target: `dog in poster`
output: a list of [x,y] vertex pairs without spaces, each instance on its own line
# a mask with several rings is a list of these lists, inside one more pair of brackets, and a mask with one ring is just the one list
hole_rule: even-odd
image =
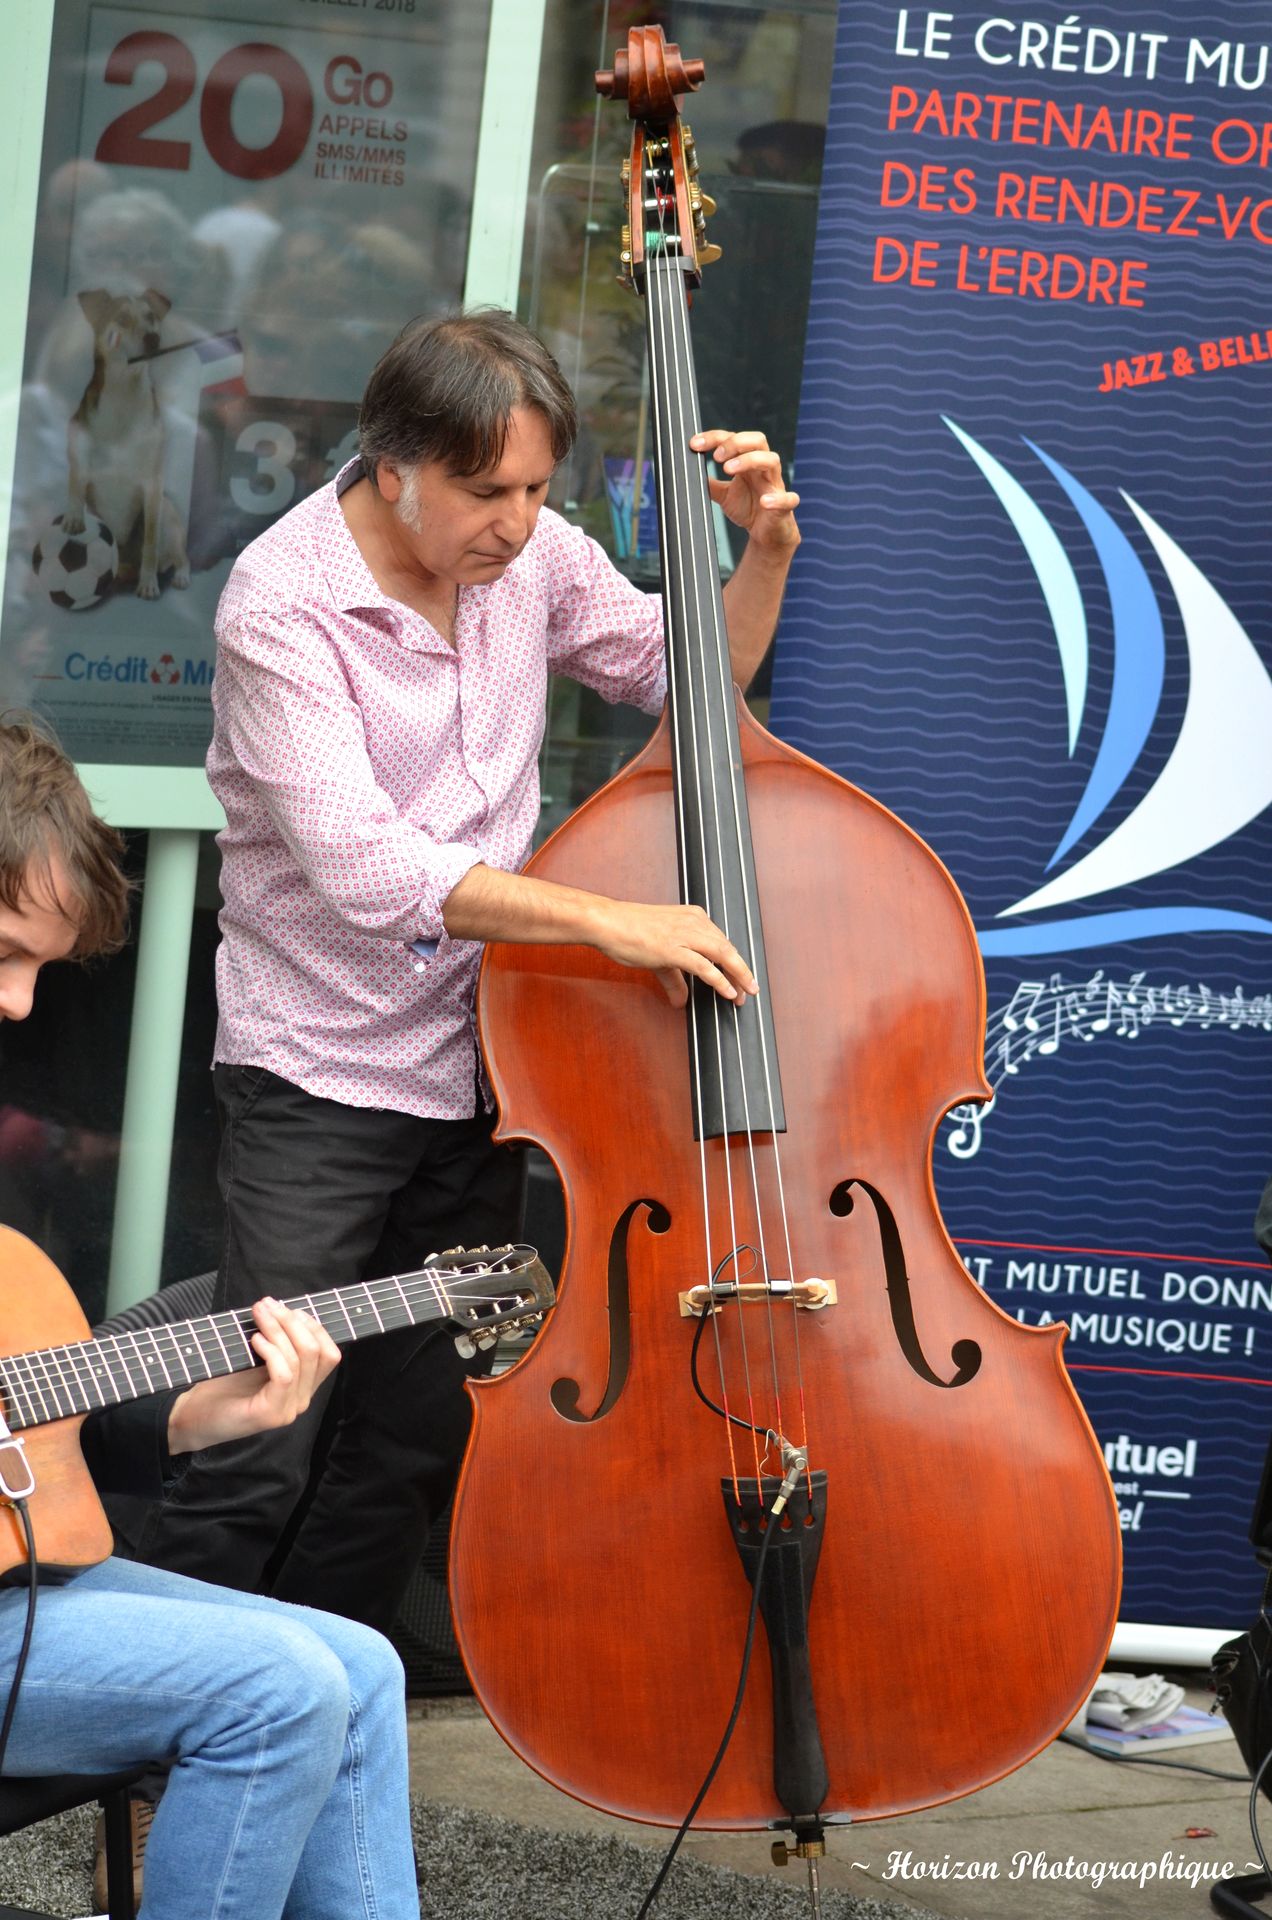
[[61,525],[67,533],[83,532],[87,510],[104,522],[113,535],[127,573],[136,568],[136,593],[147,600],[159,597],[159,574],[170,571],[174,588],[187,588],[191,580],[184,531],[176,507],[163,488],[165,432],[162,409],[153,374],[152,357],[159,349],[160,328],[171,302],[153,288],[140,295],[114,295],[103,289],[90,289],[76,295],[94,336],[94,368],[68,430],[69,499]]

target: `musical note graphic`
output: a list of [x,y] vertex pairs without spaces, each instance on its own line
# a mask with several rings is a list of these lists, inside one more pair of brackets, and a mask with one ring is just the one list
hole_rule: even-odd
[[971,1159],[980,1149],[985,1124],[997,1107],[999,1087],[1032,1059],[1058,1053],[1062,1040],[1089,1043],[1101,1035],[1133,1041],[1157,1023],[1205,1032],[1217,1027],[1234,1033],[1249,1028],[1272,1033],[1272,991],[1248,997],[1239,985],[1228,992],[1217,992],[1205,985],[1148,984],[1142,970],[1116,982],[1098,968],[1084,981],[1066,981],[1056,972],[1046,981],[1035,979],[1018,982],[1008,1002],[989,1019],[986,1042],[986,1073],[994,1096],[986,1104],[964,1103],[950,1110],[945,1145],[954,1159]]

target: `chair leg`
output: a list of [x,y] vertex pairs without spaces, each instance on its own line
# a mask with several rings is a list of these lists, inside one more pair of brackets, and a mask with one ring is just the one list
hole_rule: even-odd
[[1266,1875],[1261,1873],[1233,1877],[1217,1883],[1209,1889],[1211,1904],[1219,1913],[1229,1916],[1231,1920],[1269,1920],[1267,1909],[1251,1904],[1272,1890],[1272,1884]]
[[107,1794],[102,1801],[104,1820],[109,1920],[137,1920],[133,1886],[130,1793],[126,1787]]

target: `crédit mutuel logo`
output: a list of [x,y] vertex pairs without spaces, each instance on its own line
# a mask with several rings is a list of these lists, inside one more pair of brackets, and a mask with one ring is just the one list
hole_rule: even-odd
[[[1239,832],[1272,802],[1272,680],[1243,626],[1218,591],[1170,535],[1125,490],[1119,495],[1160,562],[1180,613],[1188,654],[1189,686],[1183,718],[1166,763],[1133,809],[1066,868],[1066,858],[1097,826],[1133,771],[1154,730],[1165,676],[1166,644],[1162,613],[1148,572],[1126,531],[1080,482],[1043,449],[1022,436],[1023,443],[1059,484],[1078,514],[1105,577],[1112,617],[1112,676],[1109,703],[1086,783],[1071,819],[1045,870],[1061,872],[997,913],[997,923],[1040,914],[1042,919],[978,931],[985,956],[1054,953],[1148,937],[1218,930],[1272,934],[1272,921],[1225,905],[1161,904],[1057,916],[1057,911],[1171,871]],[[1085,606],[1072,563],[1057,533],[1024,485],[953,420],[943,420],[988,481],[1025,547],[1050,614],[1060,656],[1071,757],[1091,732],[1086,706],[1090,646]]]
[[154,657],[140,654],[118,656],[108,653],[94,657],[76,649],[64,656],[62,677],[68,681],[85,684],[133,685],[162,690],[177,688],[208,688],[213,677],[212,662],[206,659],[176,658],[168,651]]

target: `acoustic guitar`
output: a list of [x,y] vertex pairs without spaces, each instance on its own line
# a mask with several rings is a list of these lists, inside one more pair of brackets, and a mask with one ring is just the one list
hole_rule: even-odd
[[[0,1226],[0,1398],[11,1435],[0,1439],[0,1574],[27,1560],[25,1537],[12,1500],[26,1495],[41,1562],[70,1568],[97,1564],[112,1552],[112,1533],[80,1451],[78,1429],[85,1415],[103,1407],[262,1365],[249,1340],[256,1326],[250,1309],[236,1309],[93,1339],[78,1301],[52,1261],[24,1235]],[[491,1342],[499,1332],[536,1323],[555,1299],[551,1282],[533,1247],[511,1245],[430,1255],[418,1271],[291,1298],[283,1303],[318,1320],[338,1345],[434,1320],[452,1326],[464,1350]]]

